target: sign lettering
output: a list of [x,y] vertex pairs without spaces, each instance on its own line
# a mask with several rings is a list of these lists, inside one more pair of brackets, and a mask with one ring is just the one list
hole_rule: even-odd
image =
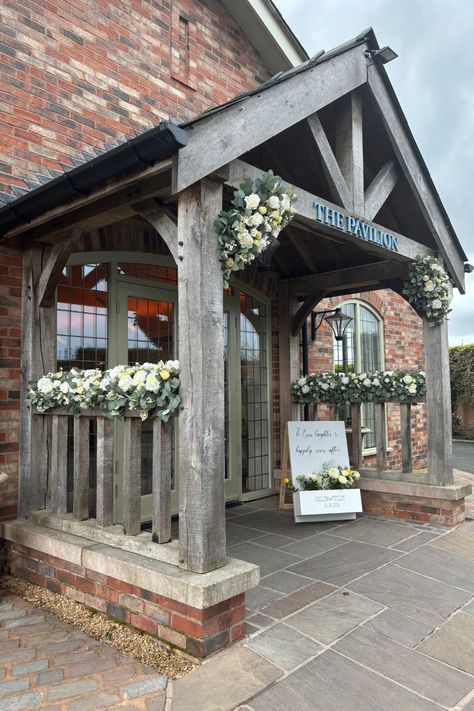
[[314,202],[314,206],[317,220],[322,223],[346,233],[350,234],[362,240],[372,242],[388,250],[395,252],[399,252],[399,248],[398,237],[366,223],[358,218],[328,207],[328,206],[318,202]]

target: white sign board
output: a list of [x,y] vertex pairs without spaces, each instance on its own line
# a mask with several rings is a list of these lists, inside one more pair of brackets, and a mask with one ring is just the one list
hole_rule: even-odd
[[305,422],[295,421],[288,423],[288,430],[290,461],[293,484],[298,485],[296,479],[297,475],[322,471],[323,464],[327,463],[331,466],[349,467],[349,458],[345,428],[345,423],[341,421],[313,421]]

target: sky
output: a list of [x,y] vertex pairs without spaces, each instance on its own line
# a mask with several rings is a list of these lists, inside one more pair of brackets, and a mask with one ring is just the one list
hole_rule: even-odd
[[[369,26],[374,28],[380,47],[388,45],[400,56],[385,67],[409,124],[449,216],[470,263],[474,264],[474,55],[472,40],[474,33],[474,0],[276,0],[275,4],[310,56],[322,49],[328,50],[356,36]],[[474,273],[466,275],[466,294],[462,297],[455,288],[448,325],[450,345],[474,343]]]

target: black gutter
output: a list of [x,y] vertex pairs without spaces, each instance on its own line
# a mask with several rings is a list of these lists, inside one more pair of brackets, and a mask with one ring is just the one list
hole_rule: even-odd
[[77,197],[87,195],[95,188],[116,176],[146,166],[150,166],[159,161],[164,160],[186,145],[188,141],[188,135],[185,130],[169,122],[161,122],[159,125],[80,165],[43,184],[0,208],[0,234],[2,235],[19,225],[28,223],[35,218],[59,205]]

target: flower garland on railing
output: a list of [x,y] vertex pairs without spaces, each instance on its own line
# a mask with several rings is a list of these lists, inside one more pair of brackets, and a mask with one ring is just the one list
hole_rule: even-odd
[[282,186],[281,178],[268,171],[254,182],[250,179],[245,180],[235,192],[231,203],[233,207],[228,211],[221,211],[214,224],[215,229],[219,239],[220,257],[223,272],[224,286],[228,287],[232,272],[242,270],[268,248],[292,218],[295,211],[296,196],[292,188]]
[[179,362],[170,360],[165,362],[137,364],[133,366],[120,365],[105,371],[94,369],[83,370],[76,368],[66,371],[51,372],[30,384],[28,402],[37,412],[42,413],[58,408],[65,409],[72,414],[79,414],[85,410],[95,410],[110,418],[122,418],[127,409],[137,411],[143,421],[152,413],[166,422],[176,411],[181,401],[179,394]]
[[449,307],[452,291],[449,276],[433,256],[418,257],[413,262],[413,267],[404,286],[403,293],[407,300],[418,314],[434,324],[441,324],[450,311]]
[[360,478],[360,473],[348,467],[336,466],[332,466],[328,461],[322,465],[322,471],[302,474],[298,475],[296,479],[299,484],[298,486],[293,485],[289,479],[284,479],[284,483],[287,489],[294,493],[300,490],[305,491],[331,490],[338,489],[350,489],[355,488],[357,482]]
[[407,402],[424,397],[426,391],[425,374],[421,371],[375,371],[358,374],[349,372],[310,374],[295,380],[291,385],[291,394],[294,400],[302,404],[320,404],[378,402],[400,401]]

